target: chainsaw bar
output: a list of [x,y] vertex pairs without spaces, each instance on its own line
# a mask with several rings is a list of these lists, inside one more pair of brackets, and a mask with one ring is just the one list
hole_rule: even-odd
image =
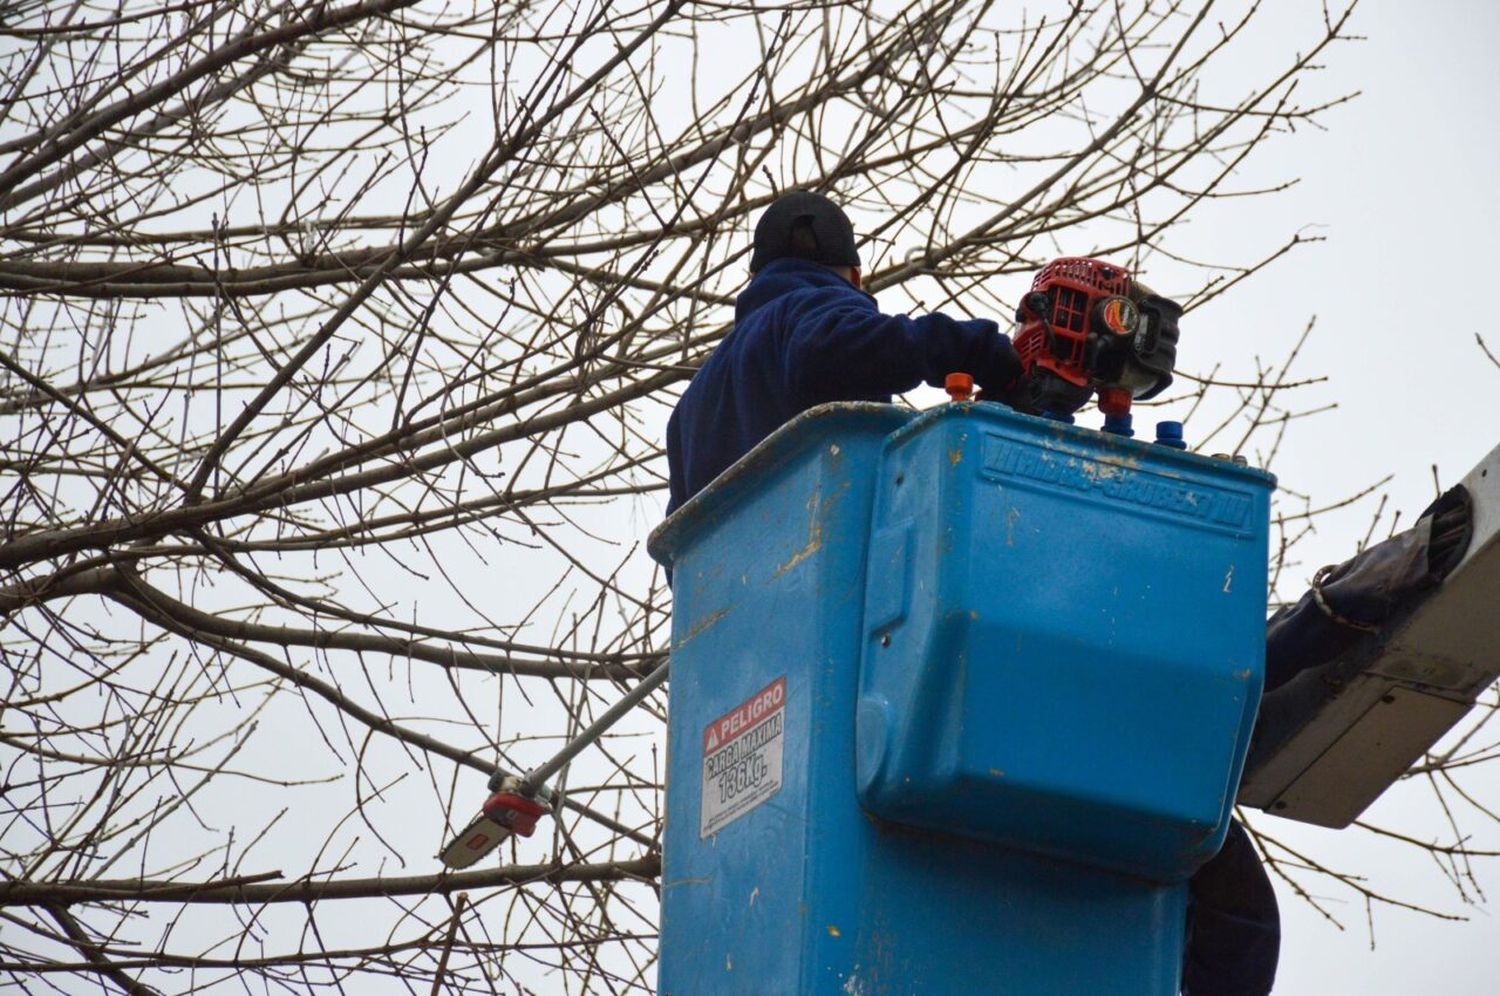
[[517,786],[514,779],[509,779],[486,801],[479,816],[443,849],[439,857],[448,868],[466,868],[492,851],[512,833],[528,838],[534,831],[538,820],[548,812],[547,807],[534,799],[511,790]]
[[439,857],[444,866],[453,869],[461,869],[469,867],[493,851],[511,834],[511,830],[489,815],[482,812],[443,848]]

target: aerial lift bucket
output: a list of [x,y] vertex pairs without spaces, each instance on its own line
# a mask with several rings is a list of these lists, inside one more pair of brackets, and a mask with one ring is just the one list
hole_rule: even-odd
[[675,570],[659,989],[665,993],[1002,993],[1176,994],[1180,975],[1187,877],[1223,843],[1263,679],[1269,474],[1168,448],[1016,414],[997,405],[960,403],[919,414],[891,406],[837,403],[791,421],[682,508],[651,537],[652,555]]

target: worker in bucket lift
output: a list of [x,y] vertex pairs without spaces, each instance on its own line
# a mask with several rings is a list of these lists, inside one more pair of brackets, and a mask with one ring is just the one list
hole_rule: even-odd
[[[949,372],[970,372],[987,398],[1006,401],[1022,390],[1022,365],[1008,338],[991,319],[958,320],[936,312],[917,317],[881,314],[873,297],[862,291],[860,263],[852,222],[834,202],[813,192],[796,191],[779,198],[766,209],[756,225],[749,283],[736,299],[735,327],[696,373],[669,420],[666,444],[670,475],[669,515],[786,421],[819,404],[838,401],[884,402],[923,383],[940,387]],[[1271,991],[1279,949],[1279,918],[1273,890],[1243,827],[1233,822],[1223,849],[1191,879],[1182,991],[1189,996],[1260,996]]]

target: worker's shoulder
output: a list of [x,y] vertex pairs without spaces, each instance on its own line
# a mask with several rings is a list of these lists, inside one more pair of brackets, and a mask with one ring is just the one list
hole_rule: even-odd
[[843,290],[829,286],[810,285],[786,289],[784,293],[767,299],[756,309],[739,317],[723,348],[729,354],[758,351],[769,343],[783,344],[801,331],[825,328],[831,320],[842,325],[853,315],[863,316],[877,313],[873,303],[867,296],[847,285]]
[[837,285],[824,283],[810,284],[790,290],[776,301],[777,307],[773,310],[768,308],[767,321],[778,324],[784,329],[789,331],[809,322],[822,325],[832,318],[842,321],[857,316],[862,322],[867,316],[879,314],[874,299],[843,280]]

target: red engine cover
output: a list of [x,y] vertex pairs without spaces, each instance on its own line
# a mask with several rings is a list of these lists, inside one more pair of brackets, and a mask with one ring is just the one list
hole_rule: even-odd
[[[1104,298],[1130,295],[1130,275],[1124,268],[1101,260],[1078,257],[1064,257],[1049,263],[1034,278],[1031,293],[1046,294],[1050,303],[1050,315],[1037,315],[1023,304],[1019,318],[1021,325],[1012,342],[1027,373],[1038,365],[1070,383],[1083,387],[1089,385],[1089,374],[1085,364],[1085,345],[1089,330],[1089,318],[1098,302]],[[1049,321],[1057,348],[1050,346],[1047,328]]]

